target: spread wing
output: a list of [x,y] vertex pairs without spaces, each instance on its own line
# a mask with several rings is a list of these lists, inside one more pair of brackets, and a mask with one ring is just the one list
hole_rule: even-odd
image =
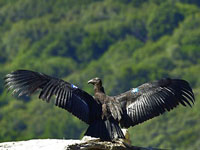
[[26,70],[18,70],[6,75],[5,80],[5,85],[8,89],[13,91],[12,93],[18,96],[26,95],[30,96],[32,94],[37,90],[41,90],[39,97],[39,98],[45,100],[43,101],[49,102],[52,96],[55,95],[56,97],[55,101],[55,105],[62,108],[67,110],[80,119],[85,122],[89,124],[92,119],[94,119],[100,110],[99,106],[93,98],[93,97],[84,91],[80,89],[74,85],[57,78],[51,77],[42,73],[35,72]]
[[192,90],[190,86],[187,81],[179,79],[172,79],[166,78],[168,79],[163,79],[158,81],[146,83],[136,88],[134,88],[122,94],[115,97],[116,99],[117,100],[121,103],[123,111],[121,122],[120,122],[122,127],[128,128],[128,127],[136,125],[164,113],[165,111],[169,111],[176,107],[177,105],[181,104],[184,106],[188,105],[192,107],[191,102],[194,103],[194,95]]

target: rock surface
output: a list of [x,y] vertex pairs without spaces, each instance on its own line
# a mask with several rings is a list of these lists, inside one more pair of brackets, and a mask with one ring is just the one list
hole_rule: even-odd
[[89,139],[77,140],[71,140],[51,139],[36,139],[34,140],[23,141],[15,142],[8,142],[0,143],[0,150],[81,150],[79,149],[84,150],[160,150],[158,149],[148,148],[144,148],[132,146],[129,145],[124,143],[125,142],[120,141],[112,143],[113,142],[102,142],[97,139],[87,140]]

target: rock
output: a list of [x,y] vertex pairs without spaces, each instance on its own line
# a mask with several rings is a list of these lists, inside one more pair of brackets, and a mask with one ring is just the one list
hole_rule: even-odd
[[33,140],[24,141],[14,142],[10,142],[0,143],[0,150],[65,150],[65,146],[73,144],[78,143],[81,141],[79,140],[66,140],[50,139],[38,139]]
[[81,150],[79,149],[84,150],[158,150],[160,149],[146,148],[132,146],[128,144],[123,141],[109,142],[103,142],[101,141],[97,138],[84,137],[84,139],[80,140],[75,140],[47,139],[37,139],[25,141],[13,142],[8,142],[0,143],[0,150]]

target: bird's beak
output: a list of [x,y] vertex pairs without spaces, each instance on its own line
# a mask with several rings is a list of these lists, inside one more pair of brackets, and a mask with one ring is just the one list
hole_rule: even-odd
[[94,79],[92,79],[88,81],[88,84],[94,84]]

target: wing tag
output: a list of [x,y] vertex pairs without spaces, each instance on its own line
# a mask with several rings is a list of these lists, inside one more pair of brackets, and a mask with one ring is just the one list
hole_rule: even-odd
[[71,83],[71,87],[75,89],[79,88],[78,87],[72,84]]
[[138,88],[134,88],[130,91],[133,93],[135,93],[139,92],[139,89]]

